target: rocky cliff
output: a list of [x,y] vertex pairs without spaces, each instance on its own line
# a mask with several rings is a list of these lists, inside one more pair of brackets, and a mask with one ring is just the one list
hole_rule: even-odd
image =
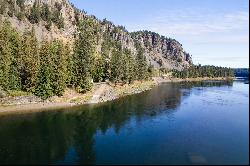
[[137,41],[139,41],[145,50],[145,53],[148,60],[154,67],[160,68],[162,67],[170,69],[183,69],[183,68],[188,66],[192,63],[192,59],[190,54],[186,53],[179,42],[173,39],[167,38],[156,33],[147,31],[139,31],[141,32],[136,32],[132,33],[133,38]]
[[34,27],[35,29],[36,35],[39,41],[48,40],[59,39],[73,44],[74,40],[74,35],[77,30],[77,26],[79,21],[88,17],[92,17],[101,28],[101,38],[99,41],[98,51],[101,51],[101,47],[103,40],[103,36],[108,36],[113,40],[120,43],[124,48],[128,48],[132,53],[136,53],[136,43],[139,43],[144,50],[144,53],[149,64],[153,65],[156,68],[162,68],[182,70],[183,68],[187,67],[192,63],[192,59],[191,55],[185,52],[181,44],[177,41],[173,39],[167,38],[156,33],[147,31],[142,31],[130,33],[123,27],[114,25],[113,23],[106,20],[99,20],[94,16],[87,15],[86,12],[79,10],[67,0],[0,0],[0,24],[6,19],[10,21],[12,25],[18,29],[22,33]]

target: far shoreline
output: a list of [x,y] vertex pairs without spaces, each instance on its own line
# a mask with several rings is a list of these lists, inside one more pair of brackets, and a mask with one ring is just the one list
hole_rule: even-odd
[[56,109],[60,109],[64,110],[71,107],[81,106],[93,104],[93,105],[107,102],[115,100],[129,95],[138,94],[152,89],[153,87],[161,85],[163,83],[168,83],[189,82],[211,81],[231,81],[235,79],[233,77],[227,78],[222,77],[214,78],[210,78],[206,77],[202,78],[185,78],[187,79],[171,78],[154,77],[153,76],[152,81],[147,81],[145,85],[144,84],[145,82],[136,83],[139,85],[135,86],[134,85],[134,84],[126,86],[119,87],[117,88],[109,87],[108,92],[113,91],[118,89],[123,91],[111,97],[105,97],[100,94],[99,98],[93,101],[93,99],[97,90],[93,91],[91,95],[92,95],[91,99],[85,102],[80,103],[72,102],[48,102],[48,101],[36,103],[17,104],[5,105],[0,105],[0,116],[4,115],[17,114],[22,114],[40,112],[51,111]]

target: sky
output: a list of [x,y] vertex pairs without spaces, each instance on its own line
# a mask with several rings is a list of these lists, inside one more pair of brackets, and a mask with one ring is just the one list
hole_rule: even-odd
[[234,67],[249,67],[249,0],[70,0],[77,8],[82,9],[91,15],[94,15],[101,20],[105,18],[117,25],[121,25],[125,26],[127,30],[131,32],[141,30],[148,30],[156,32],[167,37],[170,37],[175,39],[182,43],[184,50],[192,55],[194,64],[211,65],[236,68]]

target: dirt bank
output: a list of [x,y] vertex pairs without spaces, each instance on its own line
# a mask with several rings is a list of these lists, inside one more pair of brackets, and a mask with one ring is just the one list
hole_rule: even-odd
[[232,79],[234,78],[193,78],[183,79],[171,78],[153,77],[151,81],[147,81],[141,82],[137,81],[130,85],[127,84],[123,85],[119,84],[120,85],[116,85],[109,83],[101,83],[95,84],[92,90],[84,94],[80,94],[72,89],[67,89],[62,97],[53,97],[45,101],[43,101],[35,96],[31,95],[26,96],[10,97],[0,98],[0,114],[16,113],[29,112],[36,112],[54,109],[76,106],[76,105],[91,104],[100,103],[114,100],[121,97],[133,94],[141,93],[141,92],[149,90],[153,87],[162,83],[171,82],[182,82],[186,81],[188,82],[210,80],[216,80],[220,81],[225,80]]
[[78,94],[75,90],[71,89],[66,89],[64,95],[60,97],[55,96],[45,101],[43,101],[37,97],[32,95],[21,96],[0,98],[0,115],[2,114],[13,113],[32,112],[47,111],[52,109],[56,109],[75,106],[79,105],[88,104],[93,104],[105,102],[114,100],[123,96],[140,93],[144,91],[149,90],[157,84],[153,81],[136,82],[132,83],[134,84],[128,85],[129,84],[121,85],[122,84],[117,85],[106,83],[101,83],[95,84],[92,90],[84,94]]

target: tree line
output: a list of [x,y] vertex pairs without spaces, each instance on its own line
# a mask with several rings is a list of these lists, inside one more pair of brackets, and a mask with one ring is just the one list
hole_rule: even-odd
[[[109,34],[104,34],[100,33],[100,28],[92,18],[87,18],[79,23],[77,34],[75,36],[75,42],[73,46],[58,40],[51,41],[45,40],[40,44],[37,40],[34,29],[28,31],[21,35],[13,28],[9,22],[5,21],[0,28],[0,87],[6,91],[13,90],[30,92],[44,99],[57,95],[61,97],[67,87],[75,88],[78,92],[83,93],[89,91],[92,87],[94,82],[99,82],[109,80],[115,83],[131,83],[136,80],[144,80],[149,78],[150,74],[145,57],[142,49],[138,44],[136,56],[129,49],[123,48],[121,44],[111,39]],[[101,40],[102,37],[101,51],[98,51],[97,47]]]
[[213,78],[218,77],[234,77],[234,73],[233,69],[224,67],[220,67],[216,66],[208,65],[203,66],[199,65],[191,65],[190,67],[183,70],[183,71],[174,70],[170,71],[172,72],[172,76],[178,78],[190,78],[207,77]]
[[[90,17],[86,17],[77,24],[77,30],[75,36],[75,41],[72,46],[59,40],[49,41],[45,39],[40,44],[36,37],[34,29],[21,34],[14,29],[8,21],[4,21],[0,28],[0,88],[8,91],[12,90],[30,92],[44,99],[57,95],[61,97],[67,87],[76,89],[80,93],[84,93],[92,89],[93,82],[102,82],[108,80],[116,84],[117,83],[129,84],[136,80],[142,81],[150,78],[154,73],[154,69],[152,65],[148,66],[143,47],[135,40],[135,47],[137,51],[133,52],[127,48],[123,47],[121,43],[112,39],[112,32],[102,32],[100,24],[94,19]],[[192,65],[182,71],[172,70],[172,76],[179,78],[214,77],[234,77],[233,69],[213,66]],[[162,74],[170,71],[158,69]]]

